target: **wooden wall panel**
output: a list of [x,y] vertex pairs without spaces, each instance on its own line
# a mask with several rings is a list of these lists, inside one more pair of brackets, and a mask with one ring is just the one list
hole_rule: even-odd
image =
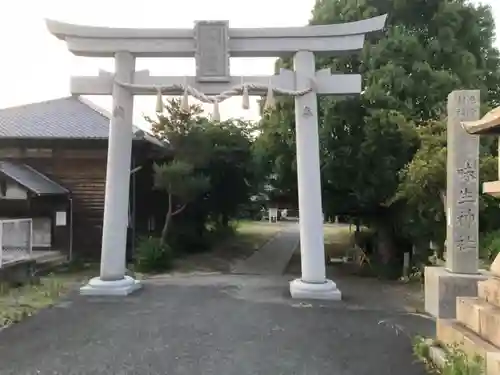
[[60,184],[71,191],[73,210],[73,251],[84,256],[96,257],[100,255],[106,178],[106,156],[96,150],[94,155],[82,158],[82,154],[76,153],[73,149],[70,153],[66,153],[63,158],[60,152],[55,152],[52,158],[25,158],[21,160]]

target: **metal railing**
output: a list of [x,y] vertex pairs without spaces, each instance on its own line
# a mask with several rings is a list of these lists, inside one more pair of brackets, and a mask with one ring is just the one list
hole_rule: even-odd
[[22,259],[29,259],[32,255],[33,231],[33,224],[31,218],[24,218],[20,219],[0,219],[0,268],[9,263]]

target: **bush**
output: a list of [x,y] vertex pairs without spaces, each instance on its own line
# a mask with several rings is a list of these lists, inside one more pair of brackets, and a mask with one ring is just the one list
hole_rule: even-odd
[[237,231],[238,226],[238,222],[229,222],[228,226],[223,226],[217,223],[208,227],[208,237],[209,241],[212,246],[217,243],[235,235]]
[[500,229],[495,231],[489,232],[484,235],[480,242],[480,258],[491,261],[493,261],[500,251]]
[[160,238],[152,237],[144,237],[139,239],[138,245],[136,251],[135,263],[138,271],[141,272],[162,272],[171,269],[173,262],[173,252],[169,245],[162,245]]

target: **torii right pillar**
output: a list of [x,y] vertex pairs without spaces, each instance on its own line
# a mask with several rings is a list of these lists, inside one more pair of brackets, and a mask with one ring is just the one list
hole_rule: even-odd
[[[326,278],[322,208],[319,145],[318,117],[316,92],[312,92],[295,98],[296,146],[298,189],[299,195],[301,267],[302,273],[301,278],[290,282],[290,292],[293,298],[341,300],[341,293],[334,282]],[[300,51],[295,54],[294,61],[294,69],[296,73],[296,89],[300,90],[308,88],[316,73],[315,64],[315,55],[309,51]]]

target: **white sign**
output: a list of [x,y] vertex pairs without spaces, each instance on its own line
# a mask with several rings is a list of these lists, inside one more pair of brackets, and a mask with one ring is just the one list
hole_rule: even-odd
[[66,212],[64,211],[58,211],[60,212],[56,212],[56,221],[55,225],[58,226],[66,226],[67,224]]

